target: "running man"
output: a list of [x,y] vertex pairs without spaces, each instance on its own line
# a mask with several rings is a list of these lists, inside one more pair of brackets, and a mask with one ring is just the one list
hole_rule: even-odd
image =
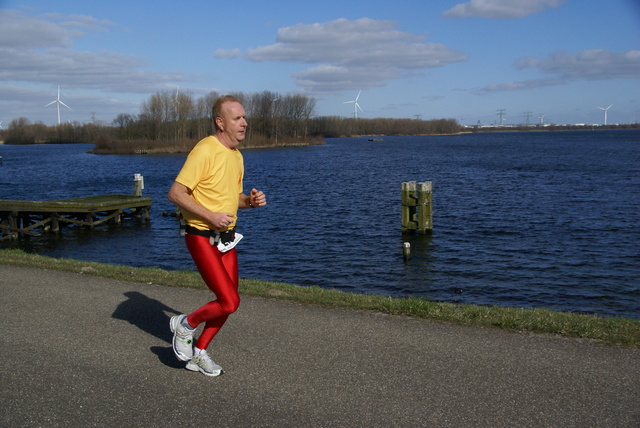
[[[245,138],[247,123],[244,109],[240,101],[232,96],[223,96],[216,101],[212,111],[216,132],[198,142],[189,154],[168,194],[168,199],[180,208],[186,223],[186,245],[202,278],[216,298],[189,314],[177,315],[170,319],[170,328],[173,333],[173,349],[178,359],[187,362],[186,368],[210,376],[219,376],[224,370],[210,358],[207,352],[208,346],[224,324],[230,314],[236,311],[240,302],[238,291],[238,264],[235,246],[242,236],[235,231],[238,209],[262,207],[266,205],[266,198],[263,192],[253,189],[247,195],[243,193],[244,164],[242,155],[237,147]],[[197,326],[202,323],[204,327],[200,336],[194,341],[193,336]]]

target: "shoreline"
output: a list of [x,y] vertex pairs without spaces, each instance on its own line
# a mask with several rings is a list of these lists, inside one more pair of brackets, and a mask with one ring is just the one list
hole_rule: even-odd
[[[373,138],[382,139],[390,137],[425,136],[456,136],[472,134],[501,133],[554,132],[587,131],[593,132],[598,131],[631,130],[640,130],[640,127],[632,127],[608,125],[606,127],[586,126],[579,127],[575,126],[522,127],[511,127],[507,126],[499,127],[489,127],[483,128],[467,127],[459,132],[444,134],[410,134],[404,135],[368,134],[331,137],[325,138]],[[148,146],[148,142],[128,142],[116,143],[122,145],[123,150],[116,150],[95,148],[89,153],[98,154],[176,154],[188,153],[197,142],[196,140],[185,145],[185,142],[175,143],[162,142],[159,148],[141,148],[141,146]],[[264,145],[258,144],[243,144],[240,149],[245,150],[268,149],[296,147],[306,147],[326,144],[324,137],[314,137],[307,140]]]

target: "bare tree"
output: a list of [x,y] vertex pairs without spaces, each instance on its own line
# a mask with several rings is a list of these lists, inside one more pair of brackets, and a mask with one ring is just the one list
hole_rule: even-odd
[[195,108],[193,98],[191,92],[183,93],[178,93],[177,90],[174,98],[175,118],[175,137],[176,141],[183,140],[187,137],[189,121],[194,120]]
[[217,91],[212,91],[197,99],[195,104],[196,130],[197,140],[201,139],[213,132],[213,126],[212,107],[219,95]]

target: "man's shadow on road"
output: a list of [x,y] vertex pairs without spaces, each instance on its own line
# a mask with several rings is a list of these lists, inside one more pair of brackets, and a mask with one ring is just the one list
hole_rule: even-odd
[[177,360],[172,349],[172,342],[173,336],[169,327],[170,316],[165,313],[178,314],[182,313],[154,299],[150,298],[140,292],[132,291],[123,293],[128,299],[119,304],[112,315],[113,318],[127,321],[131,324],[135,325],[143,331],[156,337],[168,343],[171,346],[167,347],[157,346],[151,347],[151,351],[158,356],[159,360],[164,364],[170,367],[179,368],[184,368],[184,364]]

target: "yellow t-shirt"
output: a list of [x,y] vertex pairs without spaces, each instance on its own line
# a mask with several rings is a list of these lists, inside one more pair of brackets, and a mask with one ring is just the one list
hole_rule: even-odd
[[[242,192],[244,168],[242,153],[236,149],[231,150],[225,146],[214,136],[209,136],[199,141],[189,154],[182,168],[177,177],[176,181],[188,187],[192,192],[191,196],[197,203],[214,212],[225,212],[237,215],[239,196]],[[184,220],[191,226],[201,229],[210,229],[214,227],[187,212],[183,212]],[[229,228],[234,227],[236,222],[235,218]]]

